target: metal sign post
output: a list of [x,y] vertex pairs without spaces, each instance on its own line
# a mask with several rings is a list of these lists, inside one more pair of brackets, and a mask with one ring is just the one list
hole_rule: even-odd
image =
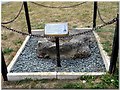
[[68,27],[67,23],[53,23],[51,24],[46,24],[45,27],[45,35],[48,36],[54,36],[56,40],[56,49],[57,63],[57,67],[61,67],[60,56],[59,43],[59,38],[60,36],[64,36],[68,35]]
[[60,61],[60,57],[59,44],[59,37],[55,37],[56,41],[56,47],[57,59],[57,66],[60,67],[61,67]]

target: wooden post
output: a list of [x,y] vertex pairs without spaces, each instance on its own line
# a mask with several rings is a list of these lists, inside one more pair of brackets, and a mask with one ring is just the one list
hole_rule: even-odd
[[31,34],[31,27],[29,15],[28,9],[27,2],[22,2],[24,3],[24,7],[26,19],[28,28],[28,33]]
[[118,47],[119,43],[119,38],[118,40],[119,36],[119,14],[117,14],[117,19],[115,31],[114,33],[114,37],[112,49],[112,53],[110,63],[109,69],[109,73],[112,74],[115,72],[117,59],[118,55],[119,45]]
[[97,27],[96,26],[96,22],[97,14],[97,2],[94,2],[94,6],[93,19],[93,28]]
[[57,59],[57,67],[61,67],[60,61],[60,57],[59,46],[59,37],[55,37],[56,39],[56,47]]
[[8,81],[7,75],[8,71],[7,70],[7,65],[6,67],[4,56],[2,50],[1,51],[1,55],[2,65],[1,69],[2,67],[2,74],[4,81]]

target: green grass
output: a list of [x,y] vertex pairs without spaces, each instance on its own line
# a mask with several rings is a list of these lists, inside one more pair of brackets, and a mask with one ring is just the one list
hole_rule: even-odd
[[103,45],[103,49],[107,52],[110,57],[112,52],[112,47],[114,34],[115,29],[114,31],[115,27],[114,29],[102,28],[100,29],[98,29],[96,30],[100,37],[101,37],[100,41],[101,39],[101,44]]
[[107,55],[111,55],[112,50],[113,49],[109,47],[112,46],[110,41],[106,41],[102,43],[104,50],[109,54]]
[[74,25],[73,28],[77,28],[77,25]]
[[105,84],[103,83],[97,83],[93,86],[90,87],[93,89],[103,89],[107,88]]
[[9,54],[14,51],[12,48],[4,48],[3,50],[3,54]]
[[23,42],[20,38],[15,40],[12,42],[16,45],[21,45]]
[[[115,86],[117,89],[119,86],[119,81],[117,76],[113,76],[108,74],[107,75],[103,75],[101,78],[102,82],[107,85],[109,86]],[[111,87],[111,88],[112,88],[113,87]]]
[[115,76],[109,75],[111,74],[105,74],[107,75],[100,76],[101,78],[100,77],[100,82],[96,82],[95,84],[95,81],[98,77],[99,76],[84,76],[80,77],[80,80],[86,80],[86,83],[83,84],[82,82],[77,83],[79,82],[75,83],[66,83],[65,86],[64,84],[62,88],[69,89],[76,89],[80,88],[78,89],[82,88],[83,89],[84,88],[89,89],[87,88],[96,89],[104,89],[109,87],[110,88],[119,88],[119,82],[117,77]]
[[79,83],[69,83],[67,84],[66,84],[62,87],[65,89],[82,89],[83,87],[84,86]]

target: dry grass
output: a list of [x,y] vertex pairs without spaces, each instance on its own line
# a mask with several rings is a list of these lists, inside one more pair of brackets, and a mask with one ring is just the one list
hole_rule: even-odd
[[[50,9],[42,7],[37,6],[29,2],[28,1],[28,6],[29,10],[30,18],[32,29],[39,29],[44,28],[44,24],[46,23],[57,22],[68,22],[70,28],[78,27],[79,28],[84,27],[88,27],[88,26],[92,27],[93,7],[93,2],[87,2],[86,4],[79,6],[75,8],[59,9]],[[61,88],[59,87],[64,85],[63,84],[70,82],[75,82],[79,83],[82,81],[78,80],[71,80],[73,81],[67,80],[50,80],[36,81],[32,81],[27,80],[19,82],[4,82],[3,85],[4,88],[45,88]],[[11,48],[14,50],[9,54],[5,54],[5,60],[7,64],[8,65],[14,56],[21,45],[18,40],[20,39],[22,42],[25,38],[25,36],[20,35],[7,30],[3,28],[2,29],[1,33],[2,35],[2,41],[1,43],[3,52],[5,48]],[[113,24],[105,27],[97,31],[101,39],[101,43],[103,43],[104,47],[104,49],[108,52],[109,56],[111,53],[112,41],[114,32],[115,24]],[[116,13],[118,9],[117,4],[117,2],[100,2],[98,3],[100,10],[101,14],[105,21],[109,21],[111,19],[116,16]],[[19,9],[21,5],[21,2],[8,2],[10,3],[3,4],[2,7],[1,14],[2,16],[1,21],[8,21],[12,19],[17,14]],[[16,21],[10,24],[6,25],[6,26],[25,32],[27,32],[27,29],[25,15],[24,10],[23,8],[22,12]],[[79,2],[39,2],[37,3],[41,3],[45,5],[56,6],[67,6],[75,4]],[[98,17],[97,20],[97,25],[101,24],[102,23]],[[100,80],[99,77],[97,81],[96,79],[96,82]]]

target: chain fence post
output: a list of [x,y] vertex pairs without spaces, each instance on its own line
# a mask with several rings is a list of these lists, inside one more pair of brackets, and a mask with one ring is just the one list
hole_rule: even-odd
[[27,2],[24,1],[23,3],[24,5],[25,14],[27,23],[28,29],[28,33],[31,34],[31,27],[29,15],[28,9]]
[[94,2],[94,6],[93,17],[93,28],[96,28],[96,24],[97,12],[97,2]]
[[118,47],[119,41],[118,37],[119,39],[119,14],[117,14],[117,18],[116,27],[115,29],[113,42],[112,51],[110,62],[109,71],[110,74],[114,74],[116,68],[116,64],[118,55],[119,45]]
[[2,66],[1,64],[2,68],[1,66],[2,70],[2,74],[4,81],[8,81],[7,74],[8,73],[7,68],[4,57],[2,50],[1,48],[1,54]]

